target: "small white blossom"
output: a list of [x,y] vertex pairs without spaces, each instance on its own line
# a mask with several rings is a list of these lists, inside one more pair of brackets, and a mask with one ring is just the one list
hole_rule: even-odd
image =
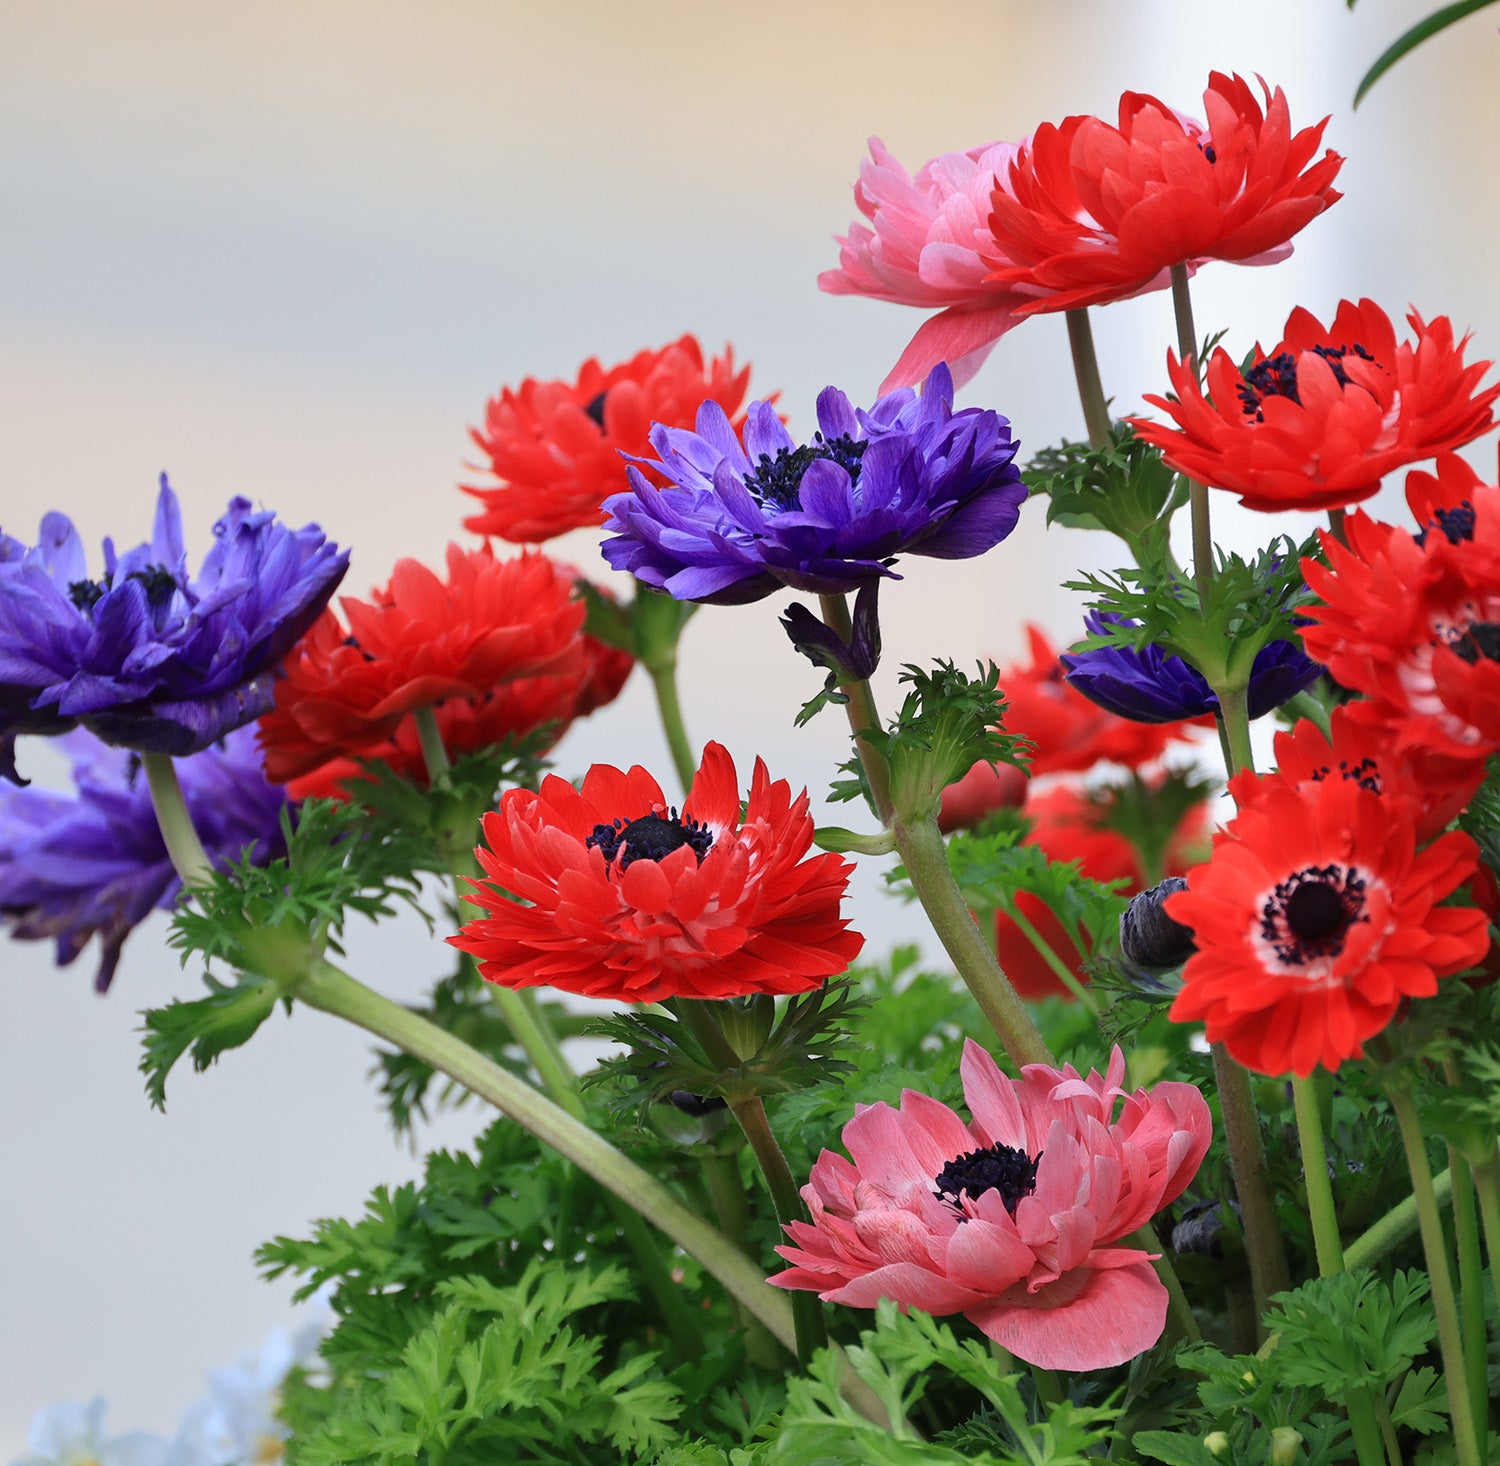
[[11,1466],[169,1466],[170,1443],[146,1432],[133,1431],[109,1441],[104,1438],[103,1419],[106,1407],[103,1397],[96,1397],[89,1403],[66,1402],[42,1408],[34,1418],[27,1437],[28,1453],[16,1459]]

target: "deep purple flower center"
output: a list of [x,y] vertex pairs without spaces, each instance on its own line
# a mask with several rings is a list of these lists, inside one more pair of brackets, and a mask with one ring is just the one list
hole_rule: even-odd
[[692,848],[700,864],[713,843],[713,835],[707,827],[696,820],[680,818],[675,808],[665,816],[651,814],[626,822],[618,819],[609,824],[598,824],[585,842],[587,847],[600,849],[607,863],[617,861],[616,869],[623,870],[638,858],[660,862],[673,851],[686,845]]
[[[154,610],[159,610],[168,605],[179,587],[176,577],[165,566],[153,565],[141,570],[130,572],[125,579],[139,582],[144,588],[148,605]],[[100,599],[112,589],[112,577],[106,574],[97,581],[83,580],[70,583],[68,589],[69,597],[76,609],[90,614]]]
[[1464,662],[1475,665],[1479,660],[1500,661],[1500,624],[1487,622],[1476,622],[1470,624],[1461,634],[1447,644]]
[[812,463],[821,460],[832,461],[847,472],[852,482],[857,483],[867,441],[843,435],[827,441],[819,431],[811,443],[791,449],[779,448],[775,455],[761,454],[755,466],[744,478],[745,486],[759,503],[779,509],[800,508],[798,493],[803,476]]
[[606,392],[601,391],[592,398],[582,409],[586,416],[593,420],[602,431],[605,427],[604,410]]
[[1308,867],[1289,876],[1287,880],[1277,885],[1261,909],[1261,935],[1283,963],[1301,966],[1314,959],[1336,957],[1343,950],[1349,929],[1356,923],[1369,921],[1364,909],[1366,883],[1356,868],[1332,864],[1321,867]]
[[[1257,422],[1264,422],[1263,400],[1271,396],[1282,396],[1300,405],[1297,375],[1297,354],[1284,351],[1260,361],[1243,373],[1242,383],[1237,389],[1245,415],[1254,417]],[[1346,347],[1315,346],[1310,349],[1328,364],[1340,386],[1348,386],[1351,380],[1343,364],[1345,357],[1350,353],[1363,360],[1373,362],[1374,358],[1362,345],[1356,344]]]
[[1041,1153],[1031,1159],[1023,1149],[998,1144],[963,1154],[947,1162],[934,1180],[939,1194],[954,1205],[959,1205],[961,1192],[974,1199],[991,1190],[998,1190],[1007,1211],[1013,1216],[1020,1200],[1034,1192]]
[[1476,523],[1474,507],[1470,501],[1465,500],[1451,509],[1437,509],[1434,513],[1434,520],[1414,535],[1417,545],[1425,547],[1428,532],[1432,528],[1438,529],[1450,543],[1456,545],[1464,541],[1472,541]]
[[1196,144],[1206,160],[1210,165],[1217,163],[1216,153],[1211,143],[1201,143]]

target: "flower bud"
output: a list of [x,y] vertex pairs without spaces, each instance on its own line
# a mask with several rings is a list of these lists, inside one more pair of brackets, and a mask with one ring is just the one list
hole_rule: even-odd
[[1219,1237],[1223,1224],[1219,1201],[1215,1200],[1198,1204],[1187,1209],[1171,1230],[1170,1243],[1173,1252],[1179,1254],[1192,1254],[1216,1257],[1222,1256],[1222,1244]]
[[1133,897],[1120,921],[1120,941],[1125,958],[1141,967],[1164,969],[1179,966],[1196,950],[1191,929],[1172,919],[1162,907],[1168,896],[1187,888],[1187,881],[1180,877],[1168,877],[1152,888]]
[[1203,1444],[1208,1453],[1216,1458],[1226,1458],[1229,1454],[1231,1447],[1231,1443],[1227,1434],[1222,1431],[1215,1431],[1204,1437]]
[[1300,1452],[1304,1439],[1300,1432],[1290,1427],[1280,1427],[1272,1430],[1272,1443],[1269,1460],[1271,1466],[1293,1466]]
[[674,1090],[668,1096],[669,1102],[681,1112],[695,1118],[699,1118],[710,1113],[727,1108],[727,1102],[720,1096],[700,1096],[684,1090]]

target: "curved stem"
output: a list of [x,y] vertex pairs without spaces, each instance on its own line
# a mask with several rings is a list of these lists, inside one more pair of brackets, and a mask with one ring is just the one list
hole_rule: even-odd
[[140,755],[158,824],[172,864],[187,887],[206,883],[212,872],[212,866],[190,817],[173,760],[169,755],[148,752]]
[[[495,1106],[625,1202],[707,1270],[790,1350],[795,1338],[789,1301],[766,1284],[762,1270],[667,1188],[582,1123],[518,1078],[442,1029],[363,985],[325,961],[320,961],[296,993],[309,1006],[344,1019],[419,1058]],[[869,1419],[889,1429],[889,1415],[874,1393],[846,1369],[840,1384],[848,1400]]]
[[1441,1219],[1439,1214],[1421,1124],[1409,1089],[1397,1082],[1388,1086],[1388,1093],[1401,1135],[1411,1177],[1436,1318],[1450,1416],[1454,1427],[1454,1443],[1459,1466],[1478,1466],[1482,1459],[1468,1389],[1462,1333]]
[[1066,311],[1068,334],[1076,382],[1083,411],[1090,447],[1096,450],[1105,450],[1113,446],[1113,432],[1107,400],[1103,390],[1088,310],[1084,307]]
[[[885,759],[862,735],[867,730],[880,728],[880,719],[869,682],[863,678],[839,682],[839,689],[847,698],[846,713],[870,791],[876,815],[884,825],[890,825],[893,807],[890,794],[888,766]],[[819,596],[820,608],[825,624],[848,644],[853,641],[853,624],[845,597],[841,594],[827,594]]]
[[[1351,1271],[1373,1266],[1408,1238],[1417,1228],[1417,1210],[1415,1197],[1406,1197],[1345,1248],[1346,1267]],[[1452,1194],[1452,1173],[1446,1169],[1433,1178],[1433,1191],[1439,1208],[1447,1204]]]
[[652,683],[661,722],[684,796],[690,789],[699,763],[686,730],[676,681],[677,661],[674,647],[670,654],[658,653],[645,664]]
[[1031,944],[1057,978],[1074,998],[1097,1020],[1099,1009],[1092,995],[1017,905],[1013,902],[1002,909]]
[[934,818],[908,823],[898,820],[893,827],[897,846],[913,888],[941,942],[1012,1061],[1019,1067],[1031,1063],[1056,1064],[1032,1017],[1000,967],[992,944],[981,934],[948,865],[947,850]]
[[1474,1181],[1467,1162],[1458,1150],[1450,1144],[1448,1151],[1453,1182],[1453,1218],[1458,1267],[1458,1294],[1470,1406],[1477,1424],[1485,1419],[1488,1409],[1487,1368],[1487,1332],[1485,1318],[1485,1278],[1477,1212]]

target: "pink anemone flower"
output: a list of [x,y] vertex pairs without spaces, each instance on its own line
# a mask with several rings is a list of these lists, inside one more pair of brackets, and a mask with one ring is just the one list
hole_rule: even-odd
[[937,1315],[960,1313],[1011,1353],[1040,1367],[1079,1371],[1119,1365],[1157,1342],[1165,1326],[1167,1292],[1142,1249],[1110,1246],[1138,1229],[1186,1188],[1210,1145],[1211,1121],[1207,1103],[1192,1085],[1168,1082],[1127,1094],[1122,1087],[1125,1060],[1116,1046],[1105,1075],[1031,1064],[1012,1081],[976,1043],[968,1041],[960,1066],[970,1123],[931,1097],[907,1090],[898,1109],[882,1103],[859,1107],[842,1134],[852,1161],[824,1149],[801,1193],[813,1220],[786,1226],[795,1245],[776,1249],[792,1266],[768,1280],[779,1287],[817,1291],[822,1300],[870,1308],[884,1298]]
[[870,157],[862,164],[854,192],[856,206],[874,228],[852,222],[847,236],[840,236],[840,268],[820,273],[818,284],[825,293],[857,295],[941,312],[921,326],[881,386],[881,393],[923,381],[937,363],[947,361],[957,388],[971,380],[1000,337],[1017,322],[1016,310],[1039,293],[985,280],[994,267],[979,256],[980,243],[993,252],[995,244],[987,221],[992,208],[991,195],[1007,175],[1018,145],[1002,142],[946,154],[925,163],[913,178],[877,137],[869,139]]

